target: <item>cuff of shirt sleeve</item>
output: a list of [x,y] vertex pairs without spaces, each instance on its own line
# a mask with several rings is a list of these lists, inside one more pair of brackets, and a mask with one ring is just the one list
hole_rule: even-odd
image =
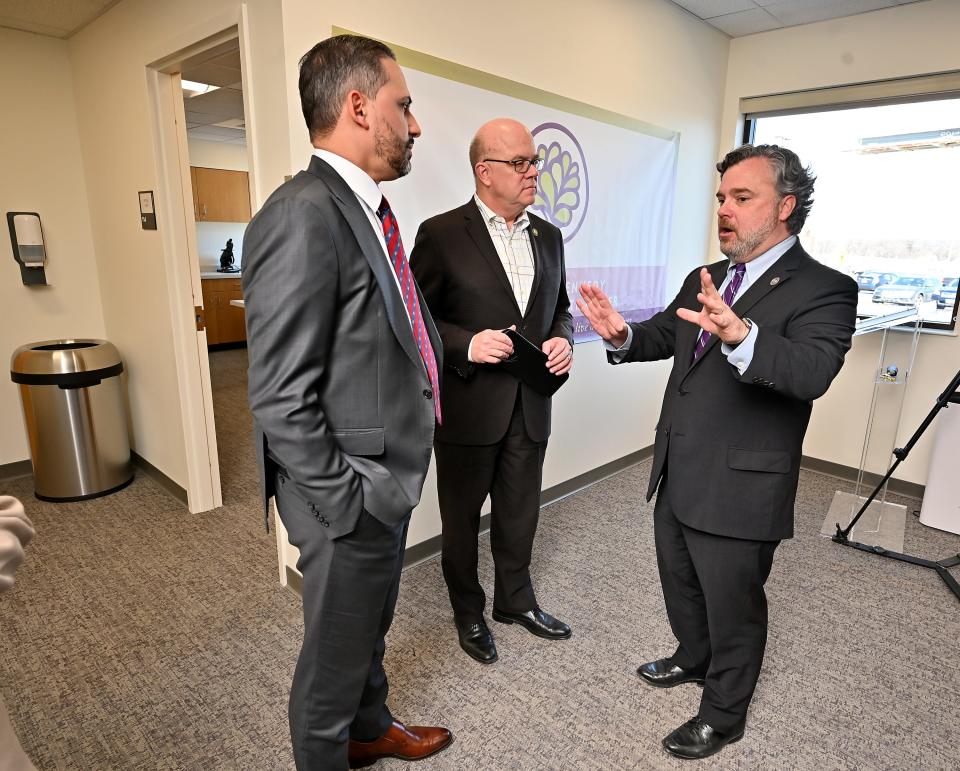
[[627,328],[627,337],[624,343],[618,348],[609,342],[605,340],[603,342],[605,349],[612,353],[614,361],[618,362],[622,360],[626,354],[631,344],[633,335],[632,328],[628,323]]
[[727,358],[728,362],[736,368],[741,376],[749,366],[752,361],[753,354],[759,328],[757,324],[751,320],[751,327],[746,338],[735,347],[733,347],[721,342],[721,351]]

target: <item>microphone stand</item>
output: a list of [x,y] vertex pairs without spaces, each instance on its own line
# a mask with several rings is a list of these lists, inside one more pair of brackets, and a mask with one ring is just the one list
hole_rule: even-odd
[[904,447],[892,450],[896,460],[847,526],[843,528],[837,523],[837,532],[831,539],[839,544],[882,556],[906,562],[935,570],[960,601],[960,584],[948,570],[960,564],[960,554],[937,561],[933,561],[889,550],[881,546],[865,544],[849,540],[850,532],[890,478],[901,462],[906,459],[913,447],[941,409],[947,408],[950,403],[960,404],[960,371],[958,371],[946,389],[938,398],[934,406]]

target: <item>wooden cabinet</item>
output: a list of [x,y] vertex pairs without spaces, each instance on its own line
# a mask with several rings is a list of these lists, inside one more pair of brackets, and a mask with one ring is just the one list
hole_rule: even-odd
[[195,217],[196,221],[227,222],[249,222],[251,215],[249,185],[249,177],[248,172],[191,166],[191,179]]
[[201,281],[207,339],[208,346],[217,344],[241,342],[246,340],[245,331],[245,314],[243,309],[230,305],[231,300],[242,299],[240,278],[225,278],[223,279],[205,279]]

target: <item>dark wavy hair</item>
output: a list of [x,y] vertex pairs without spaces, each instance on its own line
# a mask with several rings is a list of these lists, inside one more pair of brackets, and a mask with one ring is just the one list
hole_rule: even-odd
[[790,195],[796,198],[796,206],[786,222],[789,232],[794,235],[800,232],[813,204],[813,194],[816,178],[809,167],[804,167],[796,154],[790,150],[776,145],[755,145],[745,144],[727,154],[716,167],[722,178],[727,169],[749,158],[764,158],[769,161],[774,172],[775,180],[775,187],[780,198]]
[[329,134],[337,124],[346,94],[355,89],[372,99],[389,78],[382,65],[383,58],[397,59],[394,52],[383,43],[366,37],[351,35],[337,35],[321,41],[301,58],[299,64],[299,87],[302,110],[311,138]]

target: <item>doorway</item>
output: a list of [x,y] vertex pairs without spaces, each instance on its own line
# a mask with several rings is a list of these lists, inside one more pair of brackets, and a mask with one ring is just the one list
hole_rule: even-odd
[[199,42],[148,67],[147,75],[155,113],[157,156],[161,169],[159,190],[169,217],[161,227],[167,261],[188,474],[188,507],[191,512],[204,512],[249,495],[239,490],[255,485],[251,432],[246,396],[245,328],[240,291],[243,233],[253,208],[254,172],[245,98],[244,46],[239,27],[233,27]]

